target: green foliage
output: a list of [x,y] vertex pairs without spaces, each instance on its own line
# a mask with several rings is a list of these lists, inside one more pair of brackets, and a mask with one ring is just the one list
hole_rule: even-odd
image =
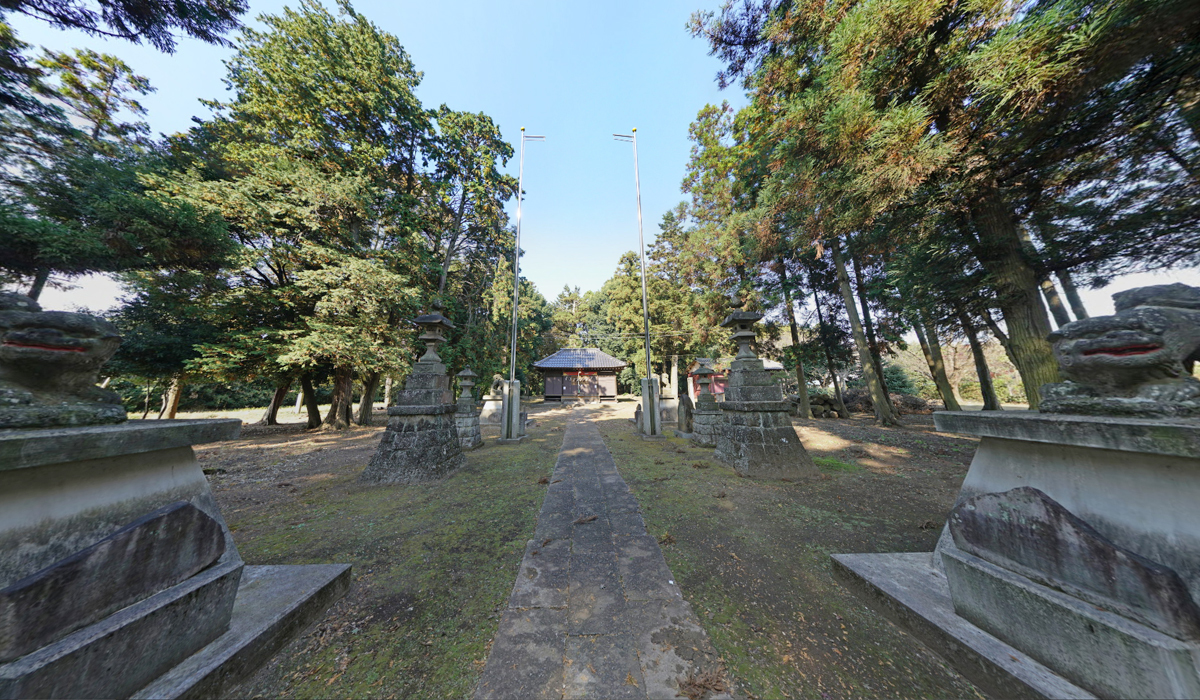
[[92,35],[117,37],[140,43],[143,39],[161,51],[173,52],[176,40],[172,32],[179,30],[198,40],[216,44],[226,43],[222,36],[238,26],[238,17],[247,10],[245,0],[126,0],[102,3],[100,9],[78,0],[4,0],[0,7],[46,21],[59,28],[75,28]]
[[884,378],[889,391],[896,394],[915,395],[919,395],[917,384],[913,377],[904,368],[892,363],[886,363],[883,365],[884,373]]

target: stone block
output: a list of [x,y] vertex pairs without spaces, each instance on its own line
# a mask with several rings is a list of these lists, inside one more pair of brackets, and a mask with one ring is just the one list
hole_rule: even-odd
[[1022,487],[998,494],[979,494],[960,503],[950,514],[949,527],[957,548],[1004,568],[1130,618],[1166,634],[1188,641],[1200,641],[1200,612],[1176,571],[1119,547],[1036,488]]
[[227,697],[235,685],[253,675],[263,663],[325,614],[326,610],[346,593],[351,584],[351,566],[346,564],[248,566],[244,568],[227,631],[209,644],[133,694],[133,700],[164,700]]
[[481,425],[490,425],[499,426],[502,422],[503,404],[502,397],[496,396],[484,396],[483,403],[480,413],[480,421]]
[[777,382],[770,372],[764,371],[753,371],[731,372],[727,379],[726,388],[727,393],[732,389],[737,389],[751,387],[778,387]]
[[831,557],[833,577],[858,596],[865,604],[903,629],[944,659],[979,689],[986,697],[1038,700],[1097,700],[1095,695],[1066,680],[1020,650],[978,628],[955,613],[945,575],[933,567],[929,553],[836,554]]
[[188,502],[180,501],[150,513],[94,544],[0,591],[0,662],[11,661],[131,604],[185,580],[217,561],[225,550],[224,534],[220,524]]
[[217,638],[228,628],[243,566],[240,561],[212,567],[178,584],[136,603],[7,664],[0,665],[0,698],[40,697],[45,698],[94,698],[127,697]]
[[1200,645],[1175,639],[1131,620],[1042,585],[965,552],[947,549],[941,554],[956,613],[978,627],[1026,653],[1070,681],[1102,697],[1133,698],[1200,698],[1200,671],[1195,660],[1200,657]]
[[506,700],[510,698],[528,698],[538,700],[561,699],[563,694],[563,660],[566,643],[566,610],[561,608],[534,608],[530,609],[509,609],[503,615],[475,696],[477,700]]
[[[716,431],[716,448],[715,457],[731,467],[741,476],[756,478],[780,478],[816,475],[816,467],[790,424],[786,427],[748,427],[724,423]],[[731,420],[739,414],[726,411],[726,418]]]
[[[1030,412],[938,412],[934,417],[939,430],[957,430],[982,437],[956,503],[984,493],[998,493],[1024,486],[1038,489],[1119,547],[1176,571],[1186,584],[1193,601],[1200,601],[1200,507],[1200,424],[1157,420],[1039,414]],[[952,543],[950,532],[943,534],[939,548]]]
[[450,410],[431,415],[391,415],[387,428],[374,456],[360,477],[360,483],[415,483],[441,478],[460,468],[466,462],[459,443],[454,404],[448,404]]
[[738,372],[760,372],[764,371],[764,364],[762,359],[758,358],[751,358],[747,359],[735,359],[731,364],[731,374]]

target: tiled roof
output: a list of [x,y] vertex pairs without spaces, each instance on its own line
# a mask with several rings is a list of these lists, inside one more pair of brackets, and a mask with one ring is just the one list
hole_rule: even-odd
[[595,348],[565,348],[535,363],[533,367],[541,369],[621,369],[626,367],[626,363]]

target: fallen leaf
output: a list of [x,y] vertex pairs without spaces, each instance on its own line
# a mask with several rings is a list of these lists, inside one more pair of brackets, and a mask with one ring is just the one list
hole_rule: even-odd
[[580,516],[577,520],[573,521],[573,524],[581,524],[588,523],[594,521],[598,519],[598,515],[592,514],[593,515]]

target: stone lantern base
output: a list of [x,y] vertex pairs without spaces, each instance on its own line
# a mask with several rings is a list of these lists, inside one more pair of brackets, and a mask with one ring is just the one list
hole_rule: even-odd
[[788,402],[783,401],[781,390],[763,366],[762,359],[736,359],[732,364],[724,401],[721,405],[724,419],[717,432],[716,458],[733,467],[740,476],[767,478],[793,477],[817,474],[816,466],[801,443],[790,419]]
[[713,448],[717,446],[717,432],[723,420],[723,415],[720,410],[715,408],[715,402],[713,402],[714,407],[711,411],[698,407],[693,413],[693,426],[691,436],[691,443],[696,446]]
[[455,415],[460,448],[464,450],[472,450],[481,446],[483,441],[481,435],[479,411],[475,408],[472,402],[463,402],[460,398]]
[[465,462],[460,445],[457,423],[458,405],[451,400],[453,396],[445,366],[439,362],[418,362],[398,398],[399,405],[388,409],[389,421],[376,453],[359,479],[365,483],[414,483],[441,478],[461,467]]

